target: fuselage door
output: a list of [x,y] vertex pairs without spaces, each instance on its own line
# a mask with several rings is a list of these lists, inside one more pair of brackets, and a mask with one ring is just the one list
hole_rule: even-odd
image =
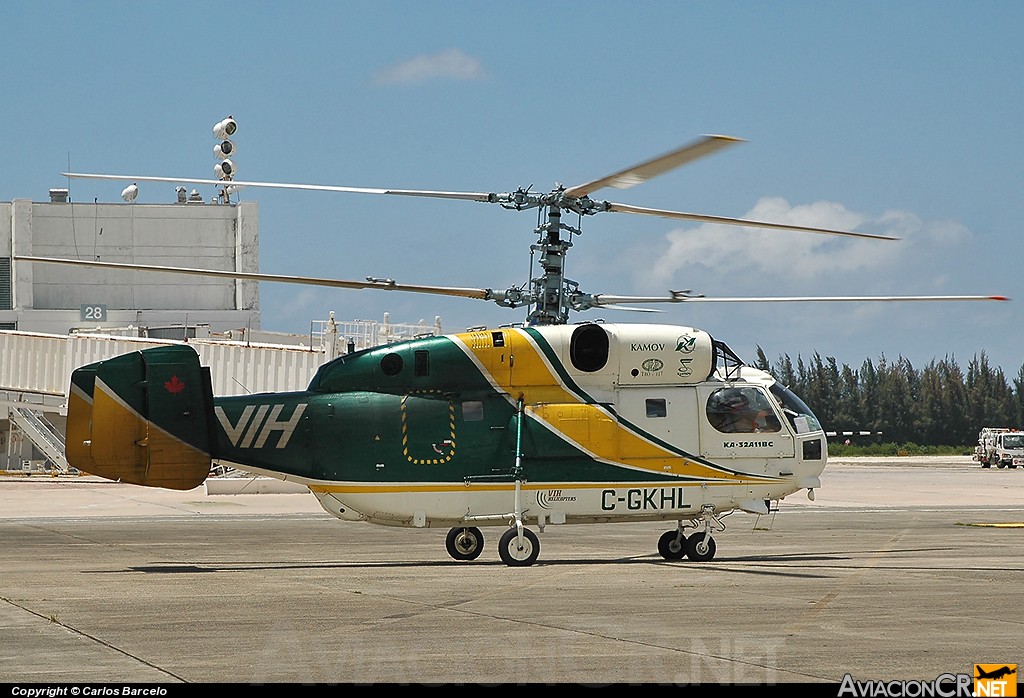
[[617,394],[617,403],[620,416],[649,438],[656,442],[660,441],[685,452],[695,454],[699,452],[699,425],[701,421],[696,388],[689,386],[669,386],[663,387],[632,386],[620,388]]
[[774,458],[795,456],[794,438],[775,400],[763,386],[747,383],[715,384],[698,385],[698,420],[700,424],[700,448],[702,456],[717,458]]
[[440,395],[408,395],[401,398],[401,423],[403,456],[407,462],[416,465],[441,465],[449,462],[455,457],[456,437],[455,402]]

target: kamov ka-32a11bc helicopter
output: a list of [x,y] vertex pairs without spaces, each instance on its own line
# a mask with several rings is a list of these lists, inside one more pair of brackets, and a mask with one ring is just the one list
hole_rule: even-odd
[[381,189],[235,181],[220,168],[220,180],[65,173],[71,177],[208,184],[224,187],[269,187],[445,198],[495,203],[512,210],[538,209],[539,274],[527,287],[504,290],[408,285],[381,279],[351,281],[33,257],[17,260],[459,296],[530,308],[524,324],[420,338],[343,355],[323,365],[303,392],[214,397],[208,372],[188,345],[148,349],[76,369],[70,383],[66,443],[68,462],[85,472],[140,485],[188,490],[202,484],[215,463],[306,485],[327,512],[341,519],[402,527],[447,527],[446,550],[456,560],[475,560],[486,546],[481,528],[497,528],[499,558],[509,566],[529,566],[539,558],[539,536],[551,524],[675,521],[656,543],[665,560],[710,561],[717,551],[713,533],[726,530],[722,518],[737,511],[766,515],[779,500],[805,489],[812,500],[827,460],[826,436],[809,406],[769,374],[744,364],[725,344],[697,328],[653,324],[569,323],[569,312],[607,306],[702,302],[922,300],[1003,300],[997,296],[711,298],[675,291],[659,298],[584,293],[562,273],[570,236],[580,231],[561,222],[563,210],[585,217],[600,212],[621,212],[724,224],[893,240],[884,236],[644,208],[590,198],[604,187],[626,188],[738,141],[731,137],[709,136],[662,156],[589,183],[538,194],[522,189],[503,194]]

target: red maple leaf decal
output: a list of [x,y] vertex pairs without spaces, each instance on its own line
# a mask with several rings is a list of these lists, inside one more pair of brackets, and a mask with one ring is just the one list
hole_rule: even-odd
[[165,382],[164,386],[167,391],[173,394],[179,393],[185,389],[186,384],[175,375],[170,380]]

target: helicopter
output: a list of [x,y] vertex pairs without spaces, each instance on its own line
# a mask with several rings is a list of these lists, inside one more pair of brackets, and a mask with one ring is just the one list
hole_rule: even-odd
[[673,523],[657,540],[657,551],[664,560],[710,561],[726,517],[738,512],[766,516],[786,497],[805,490],[812,501],[828,459],[826,433],[809,406],[767,372],[748,365],[722,341],[697,328],[678,325],[570,321],[570,313],[601,307],[627,308],[658,303],[820,301],[1007,301],[1003,296],[878,296],[745,298],[709,297],[675,289],[662,297],[586,293],[564,274],[565,257],[580,229],[561,222],[565,212],[584,217],[612,212],[849,237],[896,240],[889,236],[663,210],[597,200],[590,195],[607,187],[625,189],[741,141],[735,137],[710,135],[639,164],[580,185],[541,192],[520,188],[504,193],[392,189],[236,181],[219,169],[219,180],[64,172],[68,177],[219,185],[225,198],[245,186],[453,199],[495,204],[512,211],[535,210],[540,273],[526,286],[503,289],[416,285],[368,276],[362,281],[25,256],[20,261],[442,295],[490,301],[504,307],[529,309],[523,322],[444,335],[421,337],[344,354],[323,364],[304,391],[214,397],[209,371],[188,344],[147,349],[80,367],[71,375],[67,416],[66,453],[69,464],[84,472],[137,485],[186,490],[201,486],[215,464],[305,485],[329,515],[386,526],[447,529],[445,550],[456,562],[477,560],[485,548],[484,530],[497,530],[497,554],[508,567],[526,567],[539,560],[540,538],[549,525],[648,521]]

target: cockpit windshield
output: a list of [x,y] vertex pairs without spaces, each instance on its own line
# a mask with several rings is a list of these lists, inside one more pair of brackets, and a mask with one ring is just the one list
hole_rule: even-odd
[[811,410],[797,395],[787,388],[776,382],[769,389],[779,402],[788,420],[798,434],[822,430],[820,423]]

